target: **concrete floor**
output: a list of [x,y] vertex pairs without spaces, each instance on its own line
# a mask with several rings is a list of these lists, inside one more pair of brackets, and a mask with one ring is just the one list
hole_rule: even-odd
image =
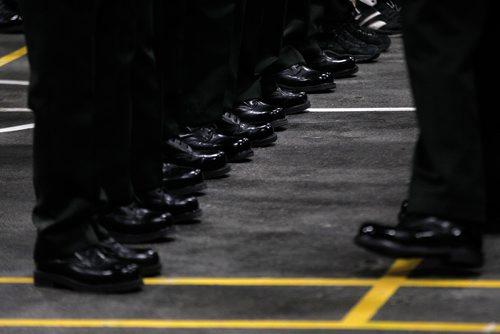
[[[166,333],[185,334],[288,333],[371,332],[500,332],[495,322],[500,320],[500,265],[496,259],[500,252],[497,237],[486,237],[487,264],[480,272],[454,272],[438,268],[435,263],[427,262],[410,271],[414,262],[398,262],[403,268],[395,280],[379,281],[391,266],[392,260],[375,256],[354,246],[352,240],[360,223],[367,219],[393,222],[400,202],[405,196],[413,143],[416,135],[414,116],[409,111],[371,112],[312,112],[291,117],[289,131],[281,132],[278,144],[267,149],[258,149],[252,163],[234,164],[231,177],[210,182],[206,195],[200,198],[205,213],[201,224],[180,227],[174,242],[153,245],[160,251],[164,265],[164,277],[181,279],[173,280],[150,280],[142,293],[134,295],[93,295],[34,288],[29,281],[33,266],[31,256],[35,232],[29,218],[34,196],[31,183],[31,152],[32,130],[0,133],[0,334],[6,334],[111,334]],[[338,81],[336,93],[312,95],[313,108],[412,107],[400,39],[394,39],[392,48],[375,63],[361,65],[357,77]],[[26,108],[26,86],[0,84],[0,129],[33,122],[32,114],[25,112],[11,112],[5,108]],[[0,68],[0,80],[28,80],[27,60],[23,57]],[[0,57],[23,46],[22,36],[17,35],[0,35]],[[373,285],[374,293],[365,295]]]

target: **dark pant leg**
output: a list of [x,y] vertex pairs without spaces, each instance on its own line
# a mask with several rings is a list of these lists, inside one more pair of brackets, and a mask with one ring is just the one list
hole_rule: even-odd
[[154,0],[154,48],[160,79],[161,107],[163,119],[163,131],[164,137],[169,138],[178,135],[180,128],[177,120],[180,107],[179,103],[181,95],[183,89],[181,85],[183,71],[182,66],[184,50],[183,47],[186,37],[184,32],[188,1],[174,1]]
[[312,0],[315,10],[317,11],[319,6],[321,12],[312,15],[314,17],[319,18],[319,24],[321,25],[331,23],[335,23],[353,20],[353,13],[355,9],[353,3],[349,0]]
[[96,107],[94,80],[95,32],[99,1],[33,0],[22,0],[21,5],[25,23],[25,31],[31,70],[31,80],[29,94],[29,104],[35,115],[34,150],[34,184],[36,196],[36,205],[33,212],[33,221],[38,231],[37,245],[35,249],[35,260],[70,254],[97,242],[89,221],[96,207],[99,190],[99,177],[95,146],[95,119]]
[[[498,204],[500,200],[499,190],[500,188],[500,122],[497,114],[491,106],[495,106],[498,102],[497,95],[497,85],[492,85],[490,79],[494,68],[490,62],[480,60],[475,63],[477,70],[476,77],[482,128],[482,138],[484,147],[486,182],[486,206],[487,221],[496,232],[500,231],[500,218],[498,214]],[[488,15],[486,19],[478,55],[484,55],[491,51],[491,43],[495,38],[496,33],[495,10],[493,10],[493,1],[489,1],[489,6]]]
[[120,206],[129,204],[133,201],[132,178],[132,125],[131,72],[136,44],[136,34],[135,26],[133,0],[102,0],[97,21],[96,48],[96,107],[97,111],[94,135],[97,141],[98,158],[100,165],[100,181],[110,207]]
[[409,212],[465,221],[483,221],[485,217],[484,156],[478,102],[478,91],[476,65],[483,60],[478,50],[485,25],[487,0],[477,1],[474,6],[450,0],[436,1],[430,0],[406,1],[404,6],[405,42],[410,77],[416,103],[418,123],[420,131],[414,159],[413,174],[410,189]]
[[288,0],[278,0],[272,1],[257,0],[253,1],[248,1],[246,6],[241,50],[239,60],[238,81],[239,101],[249,99],[262,97],[262,90],[273,90],[277,87],[271,82],[271,87],[267,88],[266,81],[262,82],[259,79],[267,73],[274,73],[277,71],[276,67],[279,61],[286,15],[287,4]]
[[235,16],[239,0],[187,0],[179,4],[172,3],[158,4],[162,9],[159,48],[161,56],[160,63],[162,75],[165,103],[167,107],[167,124],[170,120],[179,126],[193,126],[206,124],[219,119],[224,111],[227,91],[231,85],[231,60],[234,40]]
[[139,193],[161,187],[162,181],[162,159],[161,146],[162,132],[161,93],[159,85],[159,75],[155,55],[153,51],[154,36],[153,21],[153,0],[134,0],[134,6],[136,38],[136,48],[132,65],[132,178],[134,191]]
[[312,37],[317,34],[318,28],[316,25],[316,19],[313,15],[313,6],[310,0],[289,1],[287,13],[287,23],[284,31],[283,46],[282,52],[280,58],[282,68],[288,67],[294,64],[301,63],[313,60],[319,57],[322,51],[318,44]]

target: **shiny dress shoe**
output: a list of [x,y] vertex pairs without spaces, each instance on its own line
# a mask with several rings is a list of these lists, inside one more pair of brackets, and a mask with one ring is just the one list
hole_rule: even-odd
[[138,266],[143,277],[147,277],[158,276],[161,272],[161,267],[162,267],[158,253],[151,249],[143,249],[126,247],[112,238],[108,238],[99,242],[99,250],[108,257],[117,259],[128,263],[132,263]]
[[381,51],[377,46],[368,44],[355,38],[344,29],[340,27],[335,27],[330,30],[317,36],[318,43],[328,56],[337,58],[348,57],[354,57],[357,63],[366,63],[375,61],[380,55]]
[[311,107],[311,103],[308,98],[307,94],[304,92],[294,92],[282,89],[278,87],[278,88],[270,92],[264,93],[263,101],[269,104],[283,108],[287,116],[288,115],[302,113],[307,111],[307,109]]
[[276,107],[266,103],[258,99],[251,99],[239,103],[231,112],[238,117],[242,122],[256,126],[264,125],[269,123],[276,129],[286,127],[288,123],[284,109],[280,107]]
[[360,26],[357,22],[352,22],[351,23],[347,23],[343,26],[351,35],[360,40],[370,45],[373,45],[379,48],[380,51],[383,52],[388,50],[392,42],[390,37],[386,35],[378,33],[375,30]]
[[437,258],[447,265],[459,267],[479,267],[483,265],[482,236],[478,226],[468,225],[428,216],[419,218],[408,218],[395,227],[387,226],[376,223],[364,223],[355,239],[356,244],[374,252],[391,257],[412,258]]
[[202,171],[205,179],[210,179],[223,177],[230,172],[231,168],[227,163],[227,158],[223,151],[206,151],[202,152],[195,150],[178,138],[171,138],[164,143],[163,149],[165,162],[187,167],[199,169]]
[[226,112],[215,124],[218,130],[226,135],[231,136],[249,139],[252,147],[263,147],[268,146],[277,141],[277,136],[274,132],[273,127],[269,124],[261,126],[252,126],[241,122],[239,118],[233,114]]
[[[499,224],[494,221],[490,221],[488,219],[484,225],[484,233],[487,234],[496,234],[494,235],[500,234],[500,224]],[[406,199],[402,201],[398,215],[398,222],[402,222],[409,218],[408,217],[408,209],[409,203],[408,199]]]
[[250,140],[246,138],[227,136],[219,132],[218,130],[211,126],[195,128],[190,127],[186,128],[183,133],[180,134],[180,139],[194,149],[202,152],[205,151],[223,151],[226,155],[229,162],[235,162],[246,161],[255,154],[254,153],[251,147]]
[[169,194],[161,189],[156,189],[151,191],[137,194],[137,199],[138,205],[153,211],[170,214],[173,222],[178,223],[195,220],[202,215],[202,211],[199,207],[199,204],[197,198],[192,196],[182,197],[176,197]]
[[24,31],[23,26],[23,21],[21,16],[19,15],[18,8],[10,8],[13,7],[3,2],[5,1],[0,1],[0,33],[21,33]]
[[60,287],[80,291],[100,293],[113,293],[130,292],[140,290],[143,285],[142,278],[139,266],[131,262],[120,260],[113,256],[109,256],[102,251],[100,246],[96,245],[85,250],[76,252],[70,256],[65,258],[58,258],[47,260],[37,261],[34,276],[34,282],[36,286],[45,287]]
[[275,75],[275,80],[280,87],[291,91],[297,91],[309,93],[310,92],[323,92],[336,89],[336,85],[334,81],[334,76],[329,72],[323,72],[312,69],[300,64],[295,64],[280,72]]
[[134,205],[118,207],[110,212],[98,215],[97,222],[108,231],[110,236],[122,243],[141,243],[159,240],[168,236],[173,232],[173,225],[172,216],[167,213],[161,213],[143,208],[138,207]]
[[164,163],[162,168],[163,178],[163,188],[170,194],[179,196],[182,195],[196,194],[202,192],[207,188],[207,184],[204,178],[202,171],[197,169],[179,166],[167,163]]
[[357,73],[359,69],[353,57],[348,57],[340,59],[335,58],[327,55],[322,51],[319,57],[311,61],[307,62],[307,66],[315,70],[326,72],[332,72],[335,78],[343,78],[350,77]]

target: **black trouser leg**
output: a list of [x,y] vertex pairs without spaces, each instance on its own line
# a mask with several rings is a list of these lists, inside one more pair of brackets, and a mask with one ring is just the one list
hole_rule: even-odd
[[316,19],[313,15],[311,0],[298,0],[289,2],[287,13],[287,22],[284,32],[283,47],[280,58],[282,69],[295,64],[309,61],[318,58],[322,51],[320,47],[312,37],[319,31],[316,25]]
[[[119,15],[123,10],[121,1],[100,1],[70,2],[63,0],[22,0],[21,4],[24,18],[31,71],[31,82],[29,94],[29,103],[35,114],[34,155],[34,183],[37,202],[33,212],[33,221],[38,231],[35,259],[65,256],[96,243],[97,239],[91,226],[91,218],[97,207],[103,167],[99,159],[98,146],[102,144],[100,134],[107,125],[100,122],[97,113],[102,112],[106,113],[107,109],[99,106],[96,78],[102,75],[98,72],[95,60],[101,45],[114,42],[116,37],[100,31],[98,36],[104,43],[96,43],[99,15],[103,13],[108,19]],[[103,2],[108,2],[107,6],[101,8]]]
[[134,0],[134,5],[136,20],[136,29],[137,43],[132,68],[132,179],[135,192],[139,193],[162,187],[162,154],[161,150],[162,130],[161,92],[159,85],[159,75],[153,50],[154,37],[153,22],[153,0]]
[[[158,13],[161,24],[160,30],[161,34],[159,45],[164,97],[167,108],[167,115],[166,122],[175,123],[179,126],[192,126],[203,125],[219,119],[224,111],[227,91],[231,85],[231,57],[233,56],[234,30],[236,23],[235,16],[239,0],[189,0],[178,4],[157,2],[157,6],[162,10]],[[168,126],[166,130],[172,132],[175,126]],[[172,11],[172,7],[176,7],[176,11]]]
[[[134,9],[132,0],[102,0],[97,22],[98,26],[96,38],[96,90],[97,106],[96,123],[99,124],[96,134],[98,145],[99,160],[101,164],[101,183],[110,207],[128,205],[133,201],[132,176],[132,91],[131,81],[132,77],[132,64],[136,48],[136,41],[137,35]],[[107,16],[114,12],[112,20]]]
[[484,174],[485,162],[483,142],[484,129],[481,124],[482,111],[478,102],[479,97],[477,65],[483,61],[478,50],[486,27],[487,0],[479,1],[472,7],[464,3],[448,0],[438,2],[430,0],[406,1],[403,11],[405,27],[404,37],[410,76],[416,103],[420,133],[414,159],[413,174],[410,189],[409,213],[424,214],[462,221],[483,221],[485,217],[485,181]]
[[242,42],[238,75],[238,81],[239,101],[249,99],[262,97],[262,90],[274,90],[276,87],[273,82],[269,83],[272,87],[268,88],[265,79],[262,83],[259,78],[268,72],[273,73],[277,71],[275,68],[278,62],[282,45],[283,32],[286,16],[287,0],[266,1],[262,0],[257,0],[253,1],[248,1],[246,6]]

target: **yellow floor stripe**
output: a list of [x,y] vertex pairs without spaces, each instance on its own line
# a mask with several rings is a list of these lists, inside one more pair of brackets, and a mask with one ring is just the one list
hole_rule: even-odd
[[86,320],[80,319],[0,319],[0,327],[58,328],[120,328],[153,329],[229,329],[302,330],[374,330],[378,331],[387,330],[393,331],[452,332],[477,332],[500,333],[500,326],[495,323],[455,323],[433,322],[369,322],[357,325],[353,324],[347,324],[341,321],[279,320],[145,320],[137,319],[133,320],[107,319],[90,319]]
[[[187,278],[148,278],[144,280],[146,285],[151,286],[257,286],[274,286],[278,287],[283,286],[297,286],[326,287],[330,286],[335,287],[371,287],[376,285],[380,279],[336,278],[191,278]],[[400,287],[423,288],[455,288],[488,289],[500,289],[500,280],[460,280],[438,279],[407,279],[400,283]],[[29,277],[0,277],[0,284],[33,284],[33,279]]]
[[406,280],[408,275],[417,267],[421,260],[396,260],[388,271],[371,289],[348,313],[343,320],[344,324],[356,326],[364,324],[372,319],[378,311],[394,294],[400,287],[402,283]]
[[496,280],[450,280],[428,279],[408,279],[401,284],[402,287],[425,288],[466,288],[491,289],[500,289],[500,281]]
[[0,277],[0,284],[31,284],[33,283],[33,279],[29,277]]
[[206,286],[319,286],[337,286],[348,287],[352,286],[357,287],[363,287],[375,285],[377,281],[376,279],[335,279],[321,278],[317,279],[313,278],[151,278],[143,280],[146,285],[183,285]]
[[1,67],[10,63],[22,57],[27,54],[27,48],[25,47],[23,47],[7,55],[0,58],[0,67]]

